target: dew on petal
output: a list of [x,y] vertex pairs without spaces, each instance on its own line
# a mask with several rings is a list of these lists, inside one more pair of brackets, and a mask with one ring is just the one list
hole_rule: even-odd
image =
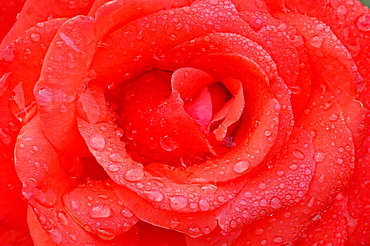
[[239,161],[233,166],[233,170],[237,173],[242,173],[247,170],[250,166],[250,165],[249,161],[245,160],[241,160],[243,161]]
[[180,210],[186,207],[187,206],[189,201],[187,200],[189,199],[184,196],[175,196],[170,198],[170,204],[171,208],[175,210],[176,211]]
[[91,147],[97,150],[101,150],[100,151],[104,149],[106,144],[105,138],[102,135],[98,134],[93,134],[89,139],[89,141],[88,142]]
[[131,182],[138,181],[143,178],[144,174],[143,169],[138,167],[135,167],[127,171],[126,175],[125,176],[126,179]]
[[91,208],[89,212],[89,216],[92,218],[96,219],[101,218],[107,218],[112,216],[112,211],[110,207],[108,205],[104,204],[97,204],[92,207]]
[[156,202],[160,202],[163,201],[164,197],[163,193],[159,191],[155,190],[151,191],[145,191],[144,194],[151,200]]
[[365,32],[369,32],[370,30],[370,14],[365,14],[358,18],[357,22],[356,23],[358,29]]

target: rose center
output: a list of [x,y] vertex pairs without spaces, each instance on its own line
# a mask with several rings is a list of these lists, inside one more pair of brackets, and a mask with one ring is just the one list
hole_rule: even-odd
[[118,124],[124,129],[123,140],[130,155],[139,162],[146,164],[157,162],[161,162],[177,166],[187,166],[194,163],[200,163],[216,155],[221,155],[234,147],[233,136],[244,108],[244,101],[241,82],[232,78],[226,78],[220,81],[215,79],[204,71],[191,68],[181,68],[172,73],[155,70],[146,73],[122,86],[121,90],[124,99],[121,106],[120,115]]

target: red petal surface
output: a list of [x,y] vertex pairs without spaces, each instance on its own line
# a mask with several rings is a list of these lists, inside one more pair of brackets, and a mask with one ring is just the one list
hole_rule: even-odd
[[[20,105],[16,111],[21,117],[27,109],[24,106],[29,106],[34,101],[33,90],[35,84],[39,78],[43,61],[50,44],[59,28],[65,21],[65,19],[57,19],[39,23],[25,32],[20,36],[11,44],[0,49],[0,54],[11,54],[11,56],[3,55],[0,59],[0,71],[3,73],[9,73],[7,80],[9,90],[13,90],[16,86],[20,86],[23,92],[24,102],[23,109]],[[18,69],[22,66],[22,70]]]
[[83,155],[87,150],[83,141],[79,135],[75,120],[76,108],[75,101],[77,94],[84,86],[87,75],[87,70],[90,64],[93,51],[95,50],[94,44],[94,20],[89,17],[78,16],[65,22],[59,30],[50,47],[43,63],[40,78],[34,89],[35,98],[39,109],[45,134],[54,146],[59,150],[76,155]]
[[[307,113],[300,124],[302,128],[311,133],[315,154],[316,167],[313,178],[308,191],[303,201],[285,210],[281,210],[270,217],[256,222],[244,228],[243,232],[238,240],[236,245],[245,245],[247,242],[256,243],[264,242],[270,245],[280,245],[289,242],[293,242],[300,237],[304,229],[315,221],[320,213],[332,202],[338,191],[346,185],[354,167],[354,149],[350,131],[344,121],[338,112],[341,112],[337,102],[331,93],[314,90],[314,95],[308,107],[305,111]],[[332,117],[337,114],[340,117]],[[326,106],[331,104],[331,108]]]
[[98,181],[92,182],[86,184],[82,184],[69,193],[63,196],[63,202],[69,213],[73,216],[74,220],[86,230],[99,236],[104,239],[111,239],[120,234],[127,231],[137,223],[138,219],[131,211],[124,207],[122,202],[120,201],[115,193],[114,189],[115,183],[108,181],[104,182]]
[[12,27],[16,20],[17,15],[21,10],[25,1],[26,0],[14,0],[10,1],[2,1],[0,4],[0,40],[2,40],[9,30]]
[[[171,73],[157,71],[153,71],[144,74],[131,82],[126,84],[122,91],[122,96],[124,99],[121,106],[121,115],[120,120],[125,133],[125,142],[127,142],[127,149],[143,157],[142,162],[164,162],[176,165],[177,163],[192,161],[209,156],[213,150],[195,119],[191,118],[184,107],[184,102],[180,96],[182,91],[175,90],[171,93],[170,80]],[[172,78],[172,83],[179,79],[176,74]]]
[[263,218],[274,211],[296,203],[303,199],[307,191],[315,170],[314,155],[314,150],[307,132],[299,129],[294,129],[290,140],[283,149],[276,162],[269,163],[270,169],[264,170],[260,170],[257,175],[250,178],[238,195],[238,196],[224,206],[218,216],[219,224],[223,231],[228,232],[240,229],[245,225]]
[[370,155],[369,148],[370,144],[369,131],[367,137],[364,142],[360,150],[356,164],[355,171],[347,190],[346,189],[345,193],[348,197],[348,212],[347,218],[349,222],[349,237],[348,241],[346,245],[358,245],[365,244],[370,241],[369,233],[370,231],[370,208],[369,204],[370,198],[369,196],[370,192],[369,179],[370,181]]
[[347,230],[349,222],[347,218],[348,209],[347,206],[347,197],[344,197],[342,193],[339,193],[336,198],[333,205],[319,218],[318,221],[315,221],[315,225],[310,227],[302,236],[302,238],[296,242],[299,245],[305,246],[312,245],[325,245],[329,244],[336,245],[344,245],[347,240]]
[[[77,224],[65,209],[62,200],[62,195],[69,190],[73,188],[78,180],[70,178],[59,166],[57,153],[46,138],[41,128],[40,119],[37,114],[28,124],[23,127],[16,148],[16,167],[17,173],[23,184],[23,194],[31,205],[36,216],[41,225],[47,232],[51,240],[58,245],[76,244],[77,240],[81,243],[89,243],[101,245],[114,245],[110,242],[107,242],[89,233]],[[118,237],[113,242],[117,245],[122,245]],[[30,222],[35,220],[30,218]]]
[[24,5],[18,17],[16,22],[12,28],[7,34],[1,43],[0,47],[6,46],[12,42],[25,31],[33,26],[35,26],[37,22],[43,22],[50,18],[54,18],[73,17],[80,14],[86,14],[93,1],[94,0],[79,0],[75,1],[61,0],[27,0]]
[[159,209],[184,213],[212,210],[224,204],[234,197],[240,187],[240,183],[236,182],[218,186],[207,184],[192,184],[186,181],[186,174],[182,173],[181,169],[177,169],[167,170],[174,176],[176,176],[179,182],[169,179],[169,176],[157,176],[146,171],[141,164],[132,160],[125,150],[125,145],[117,136],[115,127],[112,123],[108,121],[104,123],[90,124],[81,119],[77,119],[80,131],[92,153],[108,174],[116,183],[127,187],[149,202],[155,207]]

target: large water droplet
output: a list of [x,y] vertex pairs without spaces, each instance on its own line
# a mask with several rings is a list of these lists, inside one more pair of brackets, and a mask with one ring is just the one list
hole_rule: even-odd
[[121,154],[119,153],[114,153],[110,155],[109,156],[109,160],[113,161],[111,162],[122,163],[124,160]]
[[356,23],[356,24],[359,30],[366,32],[369,32],[370,30],[370,14],[365,14],[358,18],[358,19]]
[[248,169],[249,169],[250,165],[249,161],[245,160],[241,160],[243,161],[239,161],[233,166],[233,170],[237,173],[242,173]]
[[143,169],[139,167],[133,167],[132,169],[128,170],[125,176],[126,179],[131,182],[137,181],[143,178],[144,174]]
[[88,142],[91,147],[97,150],[101,150],[100,151],[104,149],[106,144],[105,138],[102,135],[98,134],[93,134],[89,139],[89,141]]
[[210,203],[206,200],[208,199],[200,199],[199,203],[199,207],[201,211],[208,211],[210,207]]
[[156,202],[160,202],[163,201],[164,197],[163,193],[159,191],[155,190],[151,191],[145,191],[144,194],[151,200]]
[[166,135],[166,136],[160,138],[160,145],[164,150],[169,152],[174,150],[178,148],[179,148],[179,144],[171,139],[170,137]]
[[283,242],[283,237],[279,236],[278,236],[273,239],[275,243],[279,243]]
[[116,172],[120,170],[119,166],[115,164],[111,164],[113,165],[109,165],[108,168],[109,171]]
[[324,40],[321,36],[314,36],[310,41],[311,45],[316,48],[320,48]]
[[59,223],[63,224],[61,225],[66,225],[68,224],[68,220],[65,212],[61,211],[59,211],[58,213],[57,211],[57,216]]
[[112,216],[112,211],[110,207],[108,205],[104,204],[97,204],[92,207],[91,208],[89,212],[89,216],[92,218],[96,219],[101,218],[107,218],[111,216]]
[[53,242],[57,243],[58,244],[62,242],[63,238],[63,233],[58,229],[52,229],[49,231],[49,235]]
[[292,155],[298,159],[302,160],[306,157],[305,156],[300,150],[294,150],[292,153]]
[[39,41],[41,37],[39,33],[32,33],[30,37],[31,37],[31,38],[34,42],[38,42]]
[[122,216],[126,218],[130,218],[134,215],[133,214],[130,210],[126,209],[122,209],[121,212]]
[[170,205],[172,209],[176,211],[180,210],[184,208],[188,205],[188,198],[184,196],[175,196],[170,198]]
[[328,120],[334,122],[337,121],[339,119],[339,115],[334,113],[335,114],[331,114],[328,119],[330,119]]
[[282,206],[281,200],[279,198],[275,197],[271,199],[270,204],[272,208],[277,209],[281,208]]

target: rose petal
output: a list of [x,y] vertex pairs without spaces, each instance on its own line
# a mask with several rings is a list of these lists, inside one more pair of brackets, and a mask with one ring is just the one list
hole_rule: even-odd
[[0,4],[0,32],[0,39],[1,41],[12,26],[16,21],[16,16],[21,10],[25,1],[26,0],[18,0],[16,1],[2,1]]
[[[125,25],[127,19],[124,19],[122,23],[123,27],[111,34],[108,38],[103,40],[106,46],[98,50],[93,63],[93,69],[97,72],[99,80],[106,81],[112,81],[116,84],[122,82],[122,77],[126,81],[145,71],[146,67],[150,67],[155,60],[160,60],[163,51],[185,41],[207,33],[211,33],[215,30],[222,31],[227,31],[239,33],[248,33],[249,28],[244,21],[236,17],[232,20],[227,17],[229,13],[237,14],[234,6],[228,1],[221,0],[216,4],[212,4],[206,1],[198,1],[189,7],[178,8],[174,9],[160,11],[131,22]],[[218,18],[210,22],[203,16],[211,16],[217,13]],[[117,70],[116,67],[123,67],[126,69]],[[160,37],[157,34],[159,29],[161,33]],[[132,13],[127,16],[131,17]]]
[[23,184],[23,194],[33,209],[41,225],[47,232],[50,238],[54,243],[58,244],[62,242],[68,244],[76,244],[77,240],[82,243],[89,243],[101,245],[111,245],[111,242],[107,242],[92,235],[79,226],[67,212],[64,207],[61,200],[63,194],[73,188],[78,180],[69,177],[59,166],[57,153],[48,141],[42,130],[39,115],[36,115],[30,122],[23,127],[15,149],[16,163],[16,171]]
[[323,245],[330,243],[336,245],[344,245],[347,241],[347,229],[349,221],[347,219],[346,213],[348,213],[347,202],[347,197],[340,193],[336,198],[333,205],[324,213],[318,221],[314,220],[316,225],[309,227],[309,228],[296,243],[303,246],[308,245],[320,244]]
[[[75,120],[76,108],[75,101],[77,92],[84,87],[84,80],[87,75],[87,70],[90,64],[93,52],[95,48],[93,44],[94,40],[94,20],[88,17],[78,16],[64,23],[57,33],[50,47],[43,63],[40,78],[35,87],[34,91],[36,102],[39,108],[45,134],[54,146],[59,150],[76,155],[81,155],[86,154],[87,150],[85,145],[78,132]],[[53,58],[58,57],[58,59]]]
[[208,142],[206,137],[195,120],[191,118],[184,108],[184,103],[180,96],[178,90],[171,93],[170,82],[170,74],[166,72],[154,71],[142,75],[125,86],[122,91],[124,99],[121,106],[121,114],[120,121],[124,123],[123,127],[125,131],[129,151],[135,152],[142,157],[143,162],[164,162],[176,165],[182,160],[189,161],[187,160],[197,161],[197,157],[201,160],[214,153],[212,147]]
[[354,174],[351,180],[345,193],[348,197],[348,212],[347,218],[349,222],[349,235],[348,244],[358,245],[365,244],[370,240],[369,234],[370,230],[369,219],[370,221],[370,216],[369,203],[370,199],[369,195],[370,185],[369,187],[370,173],[370,154],[369,149],[370,143],[369,130],[367,136],[357,156],[357,160]]
[[271,168],[264,171],[260,170],[258,175],[252,176],[248,182],[244,186],[236,198],[235,198],[223,207],[218,217],[219,224],[223,231],[230,232],[243,228],[243,226],[257,220],[261,219],[274,211],[293,204],[303,199],[308,190],[309,185],[313,176],[315,167],[314,158],[314,150],[307,132],[297,128],[294,129],[290,140],[286,145],[276,162],[271,163]]
[[0,182],[0,196],[4,198],[0,202],[0,221],[1,225],[9,229],[15,229],[21,232],[27,232],[26,213],[27,206],[26,202],[22,199],[23,197],[21,193],[21,184],[18,178],[14,168],[13,149],[14,145],[9,145],[11,146],[1,147],[0,150],[0,171],[1,175]]
[[124,207],[122,202],[119,200],[114,191],[115,183],[107,181],[104,183],[100,181],[96,181],[94,182],[89,182],[86,184],[81,184],[76,188],[74,190],[63,196],[63,202],[69,213],[73,216],[74,220],[86,230],[95,234],[104,239],[112,239],[116,236],[131,229],[138,221],[138,219],[131,211]]
[[363,109],[362,105],[353,100],[356,96],[356,92],[363,90],[365,82],[359,73],[357,68],[349,52],[326,25],[315,18],[297,14],[279,14],[277,16],[295,27],[299,33],[306,39],[305,44],[308,49],[310,56],[313,61],[312,68],[316,76],[314,81],[326,87],[337,97],[344,113],[347,116],[346,121],[352,132],[356,148],[359,147],[369,126],[368,117],[366,116],[369,112]]
[[[25,106],[29,106],[34,99],[33,90],[35,84],[39,78],[42,65],[45,56],[51,42],[60,26],[64,23],[66,19],[57,19],[39,23],[26,31],[11,44],[0,49],[0,54],[11,54],[11,58],[4,55],[0,59],[1,72],[5,73],[9,73],[7,80],[9,90],[13,90],[17,86],[21,85],[23,90],[24,96]],[[27,109],[19,107],[18,112],[22,113]],[[22,70],[18,69],[22,66]]]
[[[354,168],[354,149],[351,134],[340,113],[341,109],[333,96],[330,92],[325,92],[318,89],[313,91],[313,96],[306,110],[306,114],[301,123],[302,128],[311,133],[315,150],[316,169],[308,191],[303,201],[287,209],[279,211],[270,217],[254,223],[244,229],[237,243],[259,243],[263,241],[267,244],[282,244],[295,241],[303,233],[303,229],[312,224],[316,217],[332,202],[334,198],[347,182]],[[332,114],[337,114],[340,116],[334,122]],[[330,109],[326,105],[331,105]],[[275,237],[279,240],[274,241]]]
[[[178,183],[173,180],[168,180],[168,177],[156,177],[146,171],[140,163],[134,162],[125,150],[125,145],[116,134],[116,130],[114,124],[108,121],[104,123],[92,124],[78,118],[78,124],[80,131],[86,142],[91,152],[109,175],[117,184],[125,186],[147,201],[147,203],[154,207],[158,216],[163,213],[163,215],[170,214],[169,211],[175,211],[183,213],[187,213],[212,210],[226,203],[232,199],[239,190],[241,183],[237,182],[230,182],[226,185],[219,185],[218,187],[208,184],[191,184],[185,181],[186,174],[182,173],[181,169],[167,170],[173,173],[182,181]],[[159,221],[165,222],[165,219],[158,217]],[[140,216],[135,212],[136,215],[140,218],[146,214]],[[135,200],[141,200],[141,198],[135,198]],[[128,207],[132,210],[132,206]]]
[[17,18],[16,22],[12,28],[7,34],[4,38],[0,46],[3,47],[11,43],[25,31],[33,26],[35,26],[37,22],[42,22],[46,20],[50,17],[56,18],[69,17],[73,17],[77,15],[87,13],[87,12],[93,1],[93,0],[82,1],[82,0],[75,1],[55,0],[29,0],[25,2],[25,3],[20,13]]

